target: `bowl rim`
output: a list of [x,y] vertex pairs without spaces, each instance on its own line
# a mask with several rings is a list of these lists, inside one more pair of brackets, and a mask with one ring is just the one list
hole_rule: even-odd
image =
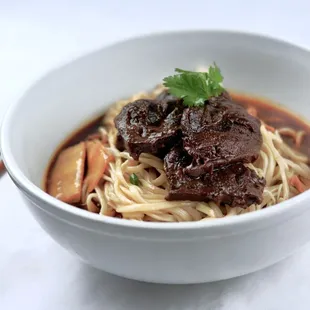
[[[258,211],[259,212],[251,212],[235,216],[219,218],[212,220],[204,221],[182,222],[165,223],[159,222],[146,222],[115,218],[92,213],[83,209],[75,208],[49,195],[39,187],[35,185],[27,178],[19,167],[12,153],[9,138],[9,129],[14,122],[14,116],[19,107],[27,96],[28,92],[34,88],[44,78],[66,67],[74,64],[75,62],[91,56],[107,48],[116,48],[127,42],[148,39],[155,37],[160,37],[178,35],[203,34],[243,36],[257,40],[261,40],[272,41],[277,44],[284,45],[309,53],[310,59],[310,50],[307,46],[297,45],[289,41],[264,34],[249,31],[245,31],[218,29],[195,29],[193,30],[161,31],[135,36],[109,44],[64,63],[57,67],[47,72],[40,78],[25,92],[21,98],[9,106],[4,116],[1,127],[0,140],[0,147],[3,160],[8,173],[16,185],[29,196],[39,199],[40,203],[50,205],[62,212],[88,220],[100,223],[126,227],[162,230],[184,230],[203,229],[217,227],[231,227],[242,224],[251,224],[258,221],[263,221],[267,218],[277,217],[281,213],[286,213],[292,210],[294,205],[310,202],[310,190],[307,191],[280,203]],[[54,211],[50,210],[51,214]]]

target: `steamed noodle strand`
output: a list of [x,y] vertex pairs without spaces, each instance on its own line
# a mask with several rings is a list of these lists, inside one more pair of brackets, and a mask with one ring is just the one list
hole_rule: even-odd
[[[299,132],[286,127],[278,130],[273,128],[268,130],[269,126],[262,124],[261,128],[263,143],[258,159],[255,163],[246,165],[261,177],[266,178],[266,185],[264,189],[262,203],[258,205],[252,205],[245,209],[241,208],[232,208],[228,205],[218,206],[215,202],[175,201],[169,201],[165,200],[168,190],[168,182],[164,170],[163,161],[155,156],[144,153],[140,155],[139,160],[132,159],[128,152],[118,150],[116,146],[117,132],[114,126],[114,118],[127,103],[143,98],[154,98],[162,91],[162,87],[158,87],[151,94],[145,93],[140,93],[127,100],[119,101],[110,108],[105,115],[103,122],[103,127],[99,127],[99,132],[108,152],[114,157],[94,192],[89,194],[87,198],[87,209],[96,212],[100,211],[100,215],[115,216],[120,216],[126,219],[160,222],[173,222],[205,220],[227,216],[231,216],[254,211],[273,205],[299,194],[298,189],[293,186],[290,180],[295,176],[306,188],[310,187],[310,170],[307,157],[294,150],[283,141],[281,135],[288,135],[295,140],[296,145],[300,145],[305,132]],[[132,173],[137,174],[139,181],[139,186],[131,184],[129,178]]]

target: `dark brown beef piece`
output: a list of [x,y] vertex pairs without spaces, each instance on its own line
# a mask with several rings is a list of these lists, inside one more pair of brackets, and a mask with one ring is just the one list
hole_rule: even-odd
[[168,200],[178,200],[207,201],[212,200],[219,205],[222,204],[227,204],[232,207],[240,207],[245,208],[254,203],[261,203],[263,190],[265,185],[265,180],[258,177],[255,172],[246,167],[241,163],[237,163],[213,170],[211,174],[207,173],[199,177],[192,177],[185,173],[185,169],[192,160],[181,147],[175,147],[165,156],[165,169],[170,186],[169,195],[165,198]]
[[119,115],[115,119],[115,125],[118,130],[118,144],[123,145],[130,153],[133,158],[138,159],[140,154],[144,152],[153,154],[162,157],[164,156],[180,137],[180,124],[183,108],[182,103],[178,100],[165,100],[162,97],[162,100],[150,100],[144,99],[138,100],[129,104],[124,107]]
[[184,110],[181,122],[184,149],[193,157],[193,161],[185,171],[190,175],[195,176],[199,176],[221,166],[222,167],[236,162],[245,163],[254,162],[258,157],[262,142],[262,137],[260,131],[260,121],[256,118],[249,115],[245,109],[237,104],[229,100],[229,96],[227,93],[217,98],[212,98],[204,108],[198,107],[192,107]]

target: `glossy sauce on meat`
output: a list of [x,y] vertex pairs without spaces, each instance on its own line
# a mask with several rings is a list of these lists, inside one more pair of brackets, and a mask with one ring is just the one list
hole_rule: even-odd
[[118,145],[125,147],[134,159],[138,159],[141,153],[150,153],[159,157],[166,153],[166,150],[173,146],[180,133],[180,124],[183,108],[182,103],[178,100],[172,100],[168,102],[165,100],[158,99],[154,100],[148,99],[140,99],[126,105],[115,119],[115,125],[118,130]]
[[221,167],[212,171],[212,173],[206,173],[197,177],[189,176],[184,169],[189,164],[188,160],[188,155],[184,153],[181,148],[176,147],[169,152],[165,158],[165,169],[170,186],[170,190],[166,199],[171,200],[207,201],[211,200],[215,201],[218,205],[223,204],[227,204],[232,207],[242,207],[261,202],[260,198],[262,194],[263,187],[265,186],[265,180],[258,177],[255,172],[245,167],[242,163],[238,163]]
[[183,136],[183,144],[184,148],[193,158],[193,162],[187,169],[187,173],[193,176],[198,176],[210,172],[215,168],[237,162],[248,163],[254,162],[258,157],[262,141],[262,137],[260,131],[260,121],[256,118],[248,114],[244,108],[232,102],[230,98],[223,96],[215,99],[210,102],[203,108],[198,107],[185,109],[182,118],[181,125]]

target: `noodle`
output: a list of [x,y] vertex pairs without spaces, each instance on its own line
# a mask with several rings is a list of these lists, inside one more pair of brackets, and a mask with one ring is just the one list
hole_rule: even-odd
[[[262,124],[261,131],[263,142],[259,157],[255,163],[246,165],[267,181],[264,189],[262,203],[258,205],[251,205],[245,209],[237,207],[233,209],[229,206],[218,206],[215,202],[179,201],[169,201],[165,200],[168,190],[168,182],[164,170],[163,160],[150,154],[141,154],[138,160],[133,160],[127,151],[118,151],[116,145],[117,131],[114,125],[114,119],[126,104],[135,100],[145,98],[154,98],[164,89],[160,85],[151,94],[145,93],[140,93],[127,100],[117,101],[106,113],[103,120],[103,126],[98,129],[107,150],[115,159],[109,163],[108,168],[103,176],[102,180],[92,193],[88,195],[86,202],[88,210],[94,210],[100,204],[100,215],[119,216],[126,219],[160,222],[171,222],[194,221],[231,216],[254,211],[273,205],[299,194],[298,188],[294,187],[290,181],[295,176],[304,183],[305,189],[310,183],[310,170],[307,157],[294,150],[283,141],[281,135],[287,135],[293,138],[298,148],[300,145],[305,133],[288,128],[276,129],[269,129],[268,125]],[[131,184],[129,178],[132,173],[136,174],[139,180],[139,186]]]

